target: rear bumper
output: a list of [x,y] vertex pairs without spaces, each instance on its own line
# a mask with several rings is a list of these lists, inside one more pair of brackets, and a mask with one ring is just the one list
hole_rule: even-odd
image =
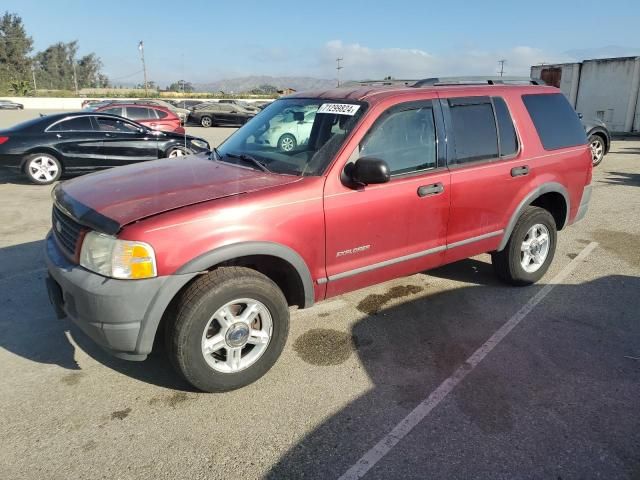
[[107,278],[89,271],[78,265],[70,263],[59,249],[50,233],[45,242],[45,255],[49,277],[46,283],[50,299],[58,316],[66,316],[94,341],[114,356],[129,360],[144,360],[151,351],[157,327],[168,304],[179,290],[194,275],[177,275],[141,280],[120,280]]
[[580,204],[578,210],[574,219],[572,223],[575,223],[583,219],[588,209],[591,197],[592,191],[592,186],[587,184],[584,188]]
[[13,170],[20,170],[23,158],[23,155],[5,154],[0,154],[0,167],[4,167]]

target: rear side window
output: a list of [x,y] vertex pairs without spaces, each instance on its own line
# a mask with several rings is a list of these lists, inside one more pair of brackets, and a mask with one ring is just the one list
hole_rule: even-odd
[[516,154],[518,150],[518,141],[514,125],[505,101],[500,97],[493,97],[495,112],[498,128],[498,134],[500,146],[500,154],[502,157]]
[[537,94],[523,95],[523,101],[533,122],[545,150],[552,150],[586,144],[587,141],[585,131],[576,113],[562,93],[556,94]]
[[89,117],[78,117],[63,121],[50,128],[49,131],[92,131],[93,127],[91,121]]
[[460,164],[485,159],[498,158],[498,136],[492,104],[489,97],[466,97],[464,98],[453,98],[448,100],[455,144],[455,163]]
[[106,113],[122,116],[122,108],[120,107],[116,107],[107,109],[101,111],[101,113]]
[[160,110],[155,110],[156,115],[157,113],[158,118],[162,119],[167,117],[167,112]]

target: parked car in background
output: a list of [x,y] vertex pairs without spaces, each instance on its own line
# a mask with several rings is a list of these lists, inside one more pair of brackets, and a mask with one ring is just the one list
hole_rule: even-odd
[[0,100],[0,110],[23,110],[25,105],[18,103],[7,100]]
[[222,99],[217,102],[223,104],[231,104],[242,108],[246,110],[255,114],[260,112],[261,110],[259,107],[255,106],[248,102],[240,100],[234,99]]
[[183,124],[186,122],[190,113],[189,109],[177,107],[166,101],[154,98],[155,99],[139,99],[129,103],[160,106],[170,110],[178,116]]
[[165,101],[169,103],[175,107],[190,110],[194,107],[198,105],[203,103],[203,101],[201,100],[167,100]]
[[233,104],[212,102],[212,103],[200,106],[191,111],[189,118],[190,121],[197,123],[204,127],[221,126],[236,126],[244,124],[256,115],[255,113],[249,112],[243,108]]
[[192,136],[158,131],[121,117],[104,113],[88,112],[75,112],[50,115],[39,117],[0,131],[0,166],[7,167],[24,173],[32,183],[46,185],[58,180],[63,173],[80,173],[154,159],[180,157],[194,153],[209,152],[209,145],[205,140]]
[[309,138],[316,114],[316,109],[305,111],[304,109],[296,110],[290,109],[284,111],[280,114],[273,117],[269,122],[269,126],[262,135],[256,138],[256,143],[274,147],[283,152],[289,152],[308,143]]
[[93,111],[116,115],[133,120],[152,129],[157,130],[184,134],[185,130],[181,125],[181,121],[179,117],[170,110],[166,108],[154,105],[130,104],[110,104],[99,108]]
[[605,155],[610,151],[611,141],[610,133],[605,123],[597,119],[593,119],[587,120],[581,119],[587,135],[592,154],[593,166],[598,166],[602,161]]
[[261,110],[262,110],[272,103],[274,102],[270,100],[266,101],[257,101],[253,103],[253,105]]
[[84,109],[92,105],[99,103],[103,102],[102,101],[97,99],[84,99],[81,104],[81,108]]

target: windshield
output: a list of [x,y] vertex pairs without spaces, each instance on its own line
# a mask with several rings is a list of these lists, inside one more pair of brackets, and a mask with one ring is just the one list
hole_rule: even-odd
[[366,108],[365,103],[351,103],[322,99],[296,99],[280,99],[272,103],[234,134],[217,149],[221,160],[245,165],[249,164],[240,160],[239,156],[251,157],[274,173],[298,175],[321,175],[324,170],[362,116]]

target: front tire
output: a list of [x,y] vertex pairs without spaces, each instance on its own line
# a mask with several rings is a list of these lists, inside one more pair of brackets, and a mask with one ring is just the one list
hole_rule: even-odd
[[276,284],[263,274],[245,267],[222,267],[201,276],[187,288],[178,301],[175,318],[167,324],[167,349],[173,364],[186,380],[195,387],[206,392],[223,392],[243,387],[262,377],[274,364],[284,348],[289,331],[289,311],[286,299]]
[[590,147],[592,155],[592,163],[594,167],[599,165],[602,161],[604,157],[605,153],[605,144],[604,139],[600,136],[595,134],[590,136],[588,140]]
[[166,158],[178,158],[186,156],[192,154],[192,152],[188,149],[181,147],[172,147],[172,148],[168,150],[166,154]]
[[213,121],[211,117],[207,116],[203,116],[201,119],[200,123],[202,127],[208,128],[213,126]]
[[24,172],[29,180],[33,183],[39,185],[47,185],[51,184],[59,179],[62,173],[62,166],[57,158],[50,154],[44,153],[38,153],[27,156],[24,165]]
[[517,221],[506,247],[501,251],[491,253],[494,269],[499,278],[510,284],[520,286],[529,285],[538,281],[546,272],[554,257],[557,238],[557,232],[554,218],[547,210],[537,207],[529,206]]

